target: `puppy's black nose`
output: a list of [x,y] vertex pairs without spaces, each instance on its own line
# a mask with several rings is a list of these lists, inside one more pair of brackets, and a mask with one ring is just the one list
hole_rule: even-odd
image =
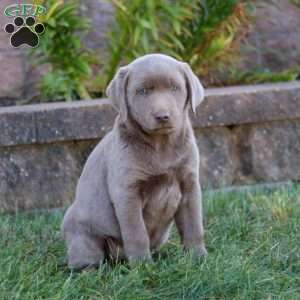
[[168,122],[170,117],[168,113],[162,112],[164,113],[157,113],[154,115],[155,119],[159,122],[164,123]]

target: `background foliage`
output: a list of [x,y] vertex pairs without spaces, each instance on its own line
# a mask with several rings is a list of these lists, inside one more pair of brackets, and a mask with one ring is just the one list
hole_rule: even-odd
[[181,0],[176,1],[166,0],[151,0],[147,1],[137,0],[111,0],[116,9],[116,23],[109,36],[108,63],[99,70],[97,76],[92,72],[94,66],[99,64],[92,52],[84,47],[81,39],[90,27],[89,20],[79,15],[79,2],[75,0],[66,1],[44,0],[38,0],[34,2],[45,5],[48,9],[48,14],[40,19],[47,26],[39,47],[33,51],[38,57],[38,62],[49,65],[49,70],[42,80],[41,89],[44,100],[59,100],[88,99],[95,93],[99,95],[113,76],[116,70],[121,64],[128,63],[135,58],[146,53],[161,52],[171,55],[175,58],[189,62],[198,76],[211,74],[211,69],[221,69],[224,65],[236,59],[241,39],[248,29],[249,20],[245,10],[245,6],[240,0],[230,0],[226,1],[214,0],[197,1]]
[[238,56],[240,43],[245,34],[249,29],[249,18],[246,12],[246,6],[244,2],[237,0],[224,1],[220,0],[193,1],[183,0],[176,1],[158,0],[143,1],[139,0],[112,0],[116,7],[116,24],[110,36],[110,62],[107,68],[108,81],[112,77],[120,63],[127,63],[137,57],[152,52],[161,52],[172,56],[178,59],[188,62],[199,76],[207,76],[211,70],[221,69],[224,65],[234,61]]
[[41,38],[40,46],[34,49],[34,53],[37,58],[37,63],[42,64],[48,64],[49,69],[42,81],[41,88],[44,100],[66,100],[68,101],[80,98],[85,99],[91,98],[86,86],[88,81],[92,75],[92,66],[96,61],[91,51],[84,47],[82,41],[82,37],[90,27],[90,23],[88,19],[80,16],[78,12],[79,2],[76,0],[71,0],[67,2],[54,0],[46,0],[42,1],[36,1],[48,8],[47,15],[40,17],[40,21],[46,26],[45,32]]
[[[195,73],[201,78],[205,85],[221,85],[286,81],[296,79],[299,73],[293,70],[288,70],[278,73],[262,70],[247,72],[235,68],[241,60],[240,50],[244,38],[251,29],[251,25],[254,20],[251,16],[252,1],[242,0],[174,0],[110,0],[115,7],[115,22],[108,39],[108,51],[100,57],[96,58],[94,53],[83,45],[82,39],[91,26],[88,19],[80,15],[80,9],[79,0],[71,0],[67,1],[59,0],[35,0],[40,4],[44,4],[48,9],[47,15],[40,20],[46,25],[46,30],[39,47],[32,52],[39,57],[38,62],[49,65],[49,71],[44,77],[41,85],[42,97],[46,100],[63,100],[86,99],[103,95],[106,86],[113,76],[119,66],[130,62],[137,57],[148,53],[161,52],[187,62],[191,65]],[[299,0],[289,0],[297,5]],[[263,0],[268,2],[271,6],[273,0]],[[101,65],[101,59],[106,63]]]

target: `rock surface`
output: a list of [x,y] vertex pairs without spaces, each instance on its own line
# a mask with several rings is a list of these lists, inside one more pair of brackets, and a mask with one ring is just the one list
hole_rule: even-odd
[[61,144],[59,143],[43,145],[35,145],[16,147],[8,147],[0,148],[0,211],[16,212],[19,210],[49,208],[58,207],[64,205],[73,200],[76,184],[82,170],[82,167],[87,157],[98,141],[78,141]]

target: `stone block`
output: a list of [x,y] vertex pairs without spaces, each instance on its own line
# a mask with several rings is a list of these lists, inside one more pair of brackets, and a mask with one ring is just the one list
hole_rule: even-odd
[[[0,82],[0,97],[9,97],[14,98],[21,97],[23,92],[24,75],[23,72],[23,57],[21,54],[17,54],[4,52],[0,52],[0,67],[1,71]],[[1,105],[1,99],[0,101],[0,107]]]
[[111,129],[116,115],[116,112],[106,99],[99,100],[81,101],[69,103],[55,103],[30,105],[2,108],[0,111],[0,132],[3,132],[0,136],[0,146],[10,146],[23,144],[48,143],[63,141],[67,141],[87,139],[94,139],[103,137],[105,133]]
[[38,140],[41,143],[52,141],[81,139],[85,139],[87,135],[91,138],[98,138],[103,135],[112,128],[116,113],[114,109],[103,101],[102,105],[93,107],[93,106],[82,107],[79,109],[76,107],[69,109],[60,108],[59,106],[55,109],[50,111],[46,110],[36,113],[36,124]]
[[291,32],[296,29],[300,27],[300,9],[297,9],[297,7],[291,3],[293,1],[281,0],[266,2],[268,1],[256,1],[256,25],[261,31],[266,32]]
[[17,49],[12,48],[10,44],[10,35],[5,32],[4,29],[4,28],[7,23],[11,23],[13,20],[13,18],[6,17],[4,14],[4,11],[7,6],[18,3],[18,1],[10,0],[1,0],[0,3],[0,49],[4,50],[3,49],[12,51],[13,53],[17,53],[21,52]]
[[238,126],[233,130],[236,151],[237,165],[234,183],[240,185],[267,182],[281,182],[300,179],[300,118],[299,120],[283,121],[278,122],[262,123],[248,125]]
[[77,181],[81,173],[85,161],[92,149],[96,145],[97,141],[73,142],[62,144],[36,145],[32,146],[0,148],[0,212],[16,212],[19,210],[48,208],[61,207],[73,200]]
[[108,37],[107,35],[111,28],[114,22],[114,7],[112,3],[108,1],[102,0],[91,0],[89,1],[81,1],[81,8],[82,14],[91,19],[92,27],[90,31],[87,35],[84,40],[86,45],[90,48],[101,51],[102,56],[106,50],[107,46]]
[[229,128],[220,127],[219,128],[201,129],[195,131],[196,138],[200,154],[200,181],[203,187],[206,188],[229,186],[233,184],[235,178],[236,158],[233,137]]
[[295,118],[300,118],[300,85],[298,81],[293,83],[269,84],[248,86],[230,87],[225,88],[209,89],[206,90],[206,97],[202,104],[198,106],[196,115],[191,114],[192,121],[194,127],[206,127],[232,125],[271,121]]
[[254,126],[252,126],[251,133],[249,137],[249,143],[251,152],[253,175],[257,182],[272,182],[292,180],[300,180],[300,121],[284,121],[282,122],[276,122]]
[[36,137],[36,133],[35,118],[34,114],[21,112],[2,114],[0,118],[0,126],[1,130],[0,139],[0,145],[7,145],[5,146],[13,145],[17,145],[28,144],[28,141],[31,141],[31,143],[37,143]]
[[[300,65],[300,24],[299,27],[292,31],[283,32],[277,33],[270,33],[268,34],[262,33],[260,37],[261,41],[264,46],[261,50],[262,60],[262,66],[275,71],[280,71],[286,69],[295,68],[295,65]],[[300,20],[300,14],[299,17]]]

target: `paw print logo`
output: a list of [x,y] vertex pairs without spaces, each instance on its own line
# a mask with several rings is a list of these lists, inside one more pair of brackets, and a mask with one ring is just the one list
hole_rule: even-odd
[[25,20],[21,17],[16,17],[14,20],[14,24],[10,23],[6,24],[5,28],[6,33],[11,34],[10,42],[13,47],[17,48],[22,45],[26,45],[30,47],[37,47],[39,44],[39,35],[45,32],[45,26],[41,23],[36,23],[35,17],[29,16]]

